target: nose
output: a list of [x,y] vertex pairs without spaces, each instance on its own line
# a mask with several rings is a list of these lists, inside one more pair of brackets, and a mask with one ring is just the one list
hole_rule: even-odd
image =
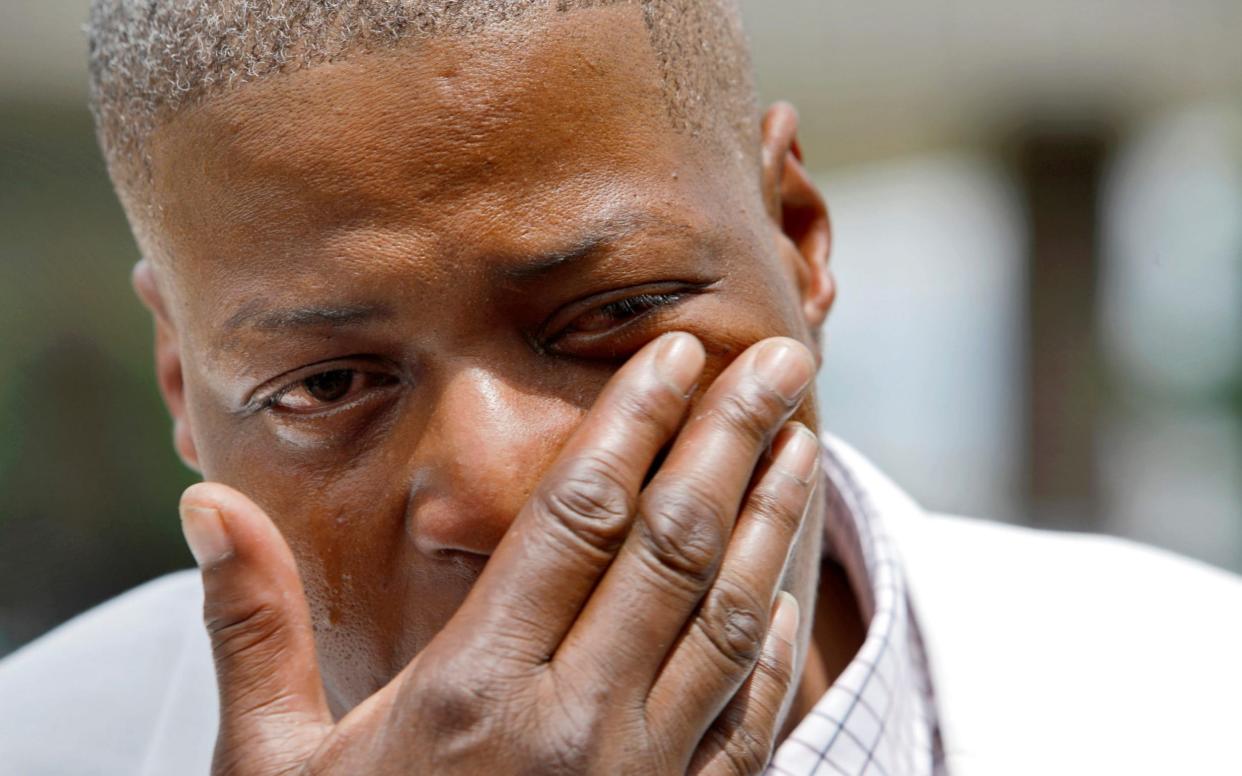
[[582,418],[580,409],[558,398],[515,386],[484,366],[457,369],[444,383],[435,408],[424,429],[415,464],[407,528],[417,549],[425,555],[442,558],[464,555],[487,557],[492,553],[574,425]]

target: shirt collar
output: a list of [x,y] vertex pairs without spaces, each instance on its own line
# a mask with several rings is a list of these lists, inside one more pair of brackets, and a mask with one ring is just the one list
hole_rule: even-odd
[[864,622],[869,623],[863,645],[853,660],[777,751],[767,773],[777,776],[810,776],[814,774],[931,776],[943,773],[943,758],[928,665],[909,602],[904,574],[885,526],[885,518],[864,486],[833,449],[833,440],[826,440],[823,449],[826,504],[824,531],[824,555],[842,565],[851,581]]

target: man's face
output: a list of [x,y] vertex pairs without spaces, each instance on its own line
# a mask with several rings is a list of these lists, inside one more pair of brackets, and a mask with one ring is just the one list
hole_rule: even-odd
[[[210,100],[161,127],[151,143],[159,229],[169,254],[160,276],[181,370],[184,407],[173,406],[193,437],[187,455],[208,478],[238,487],[271,514],[295,552],[311,603],[325,675],[336,706],[351,707],[390,679],[432,638],[460,604],[489,555],[559,449],[618,365],[652,338],[674,329],[694,333],[709,352],[704,385],[748,345],[767,336],[787,335],[812,343],[797,266],[802,257],[764,206],[759,164],[670,126],[657,65],[639,12],[621,7],[558,15],[523,29],[432,41],[271,78]],[[813,407],[797,417],[814,428]]]

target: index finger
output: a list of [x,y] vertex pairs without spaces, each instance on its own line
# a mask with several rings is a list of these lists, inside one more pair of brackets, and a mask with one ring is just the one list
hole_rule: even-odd
[[691,334],[672,333],[647,344],[616,373],[507,532],[456,615],[441,635],[451,643],[506,644],[506,655],[515,650],[537,664],[553,654],[628,533],[635,513],[638,494],[654,459],[680,425],[706,359],[702,345]]

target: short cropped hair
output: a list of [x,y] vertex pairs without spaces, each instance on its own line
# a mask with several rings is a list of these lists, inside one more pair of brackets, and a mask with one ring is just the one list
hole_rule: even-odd
[[730,130],[749,152],[758,146],[757,103],[747,45],[736,0],[93,0],[88,23],[90,98],[100,143],[118,190],[149,174],[144,144],[152,129],[184,108],[247,83],[363,52],[408,45],[439,35],[464,36],[496,25],[515,24],[534,12],[564,13],[591,6],[632,5],[640,7],[662,75],[669,116],[675,128],[692,132]]

